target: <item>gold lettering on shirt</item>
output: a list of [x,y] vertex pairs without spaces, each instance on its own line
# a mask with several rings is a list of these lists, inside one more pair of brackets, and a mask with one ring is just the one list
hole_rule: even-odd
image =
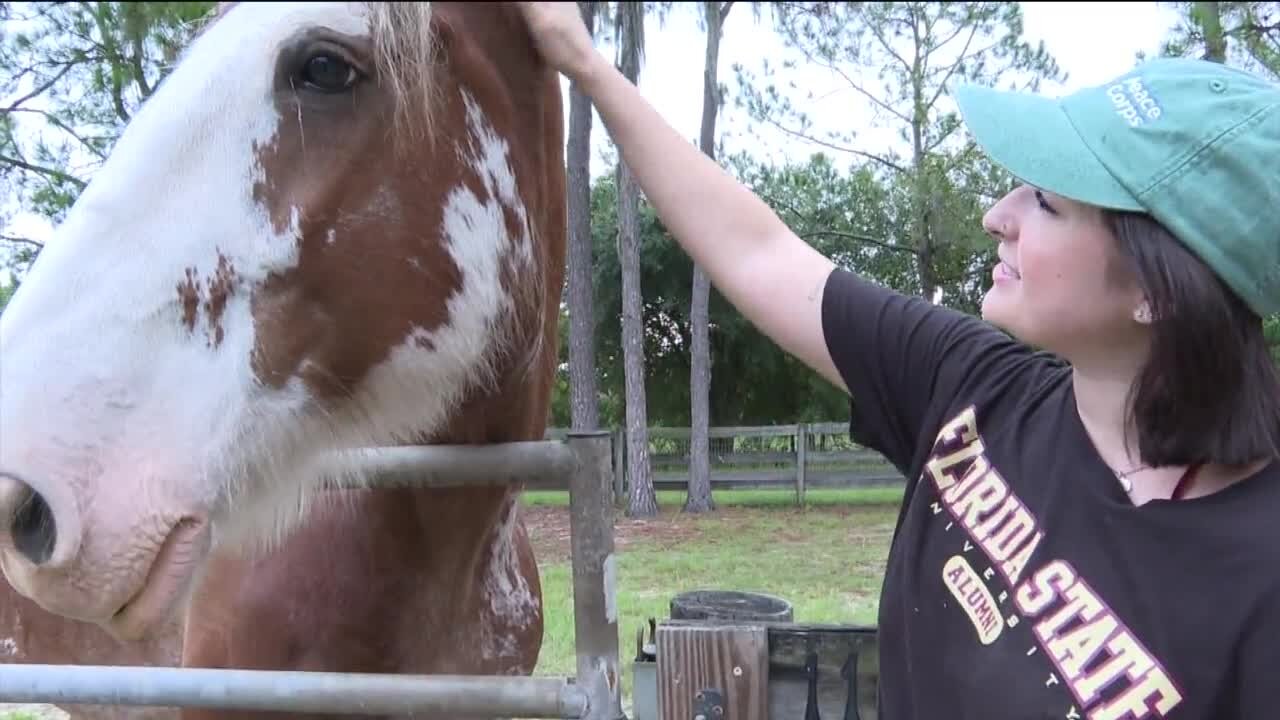
[[994,598],[982,580],[963,556],[955,554],[944,564],[943,575],[946,585],[959,604],[964,608],[976,630],[980,641],[985,645],[989,645],[999,637],[1004,626],[1002,619]]
[[[939,507],[951,515],[947,528],[958,525],[972,543],[990,560],[986,579],[992,578],[991,566],[1004,577],[1010,597],[1052,666],[1050,677],[1061,680],[1078,704],[1067,715],[1095,720],[1145,720],[1164,716],[1181,704],[1184,695],[1167,671],[1067,560],[1051,558],[1032,563],[1045,535],[1033,513],[1020,499],[987,454],[974,406],[961,411],[938,432],[932,456],[926,463],[923,474],[937,492],[934,515]],[[983,578],[962,554],[947,558],[942,569],[943,581],[974,627],[981,643],[988,646],[998,640],[1004,627],[1018,627],[1018,614],[1005,617]],[[1038,653],[1030,652],[1026,662],[1042,662]]]

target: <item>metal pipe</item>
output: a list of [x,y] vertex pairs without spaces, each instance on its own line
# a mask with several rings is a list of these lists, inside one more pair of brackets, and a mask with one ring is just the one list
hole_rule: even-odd
[[538,718],[583,718],[588,710],[584,692],[569,679],[508,676],[412,675],[157,667],[0,664],[0,702],[185,707],[317,713],[395,715],[421,713]]
[[614,533],[611,437],[608,432],[572,432],[567,439],[578,461],[570,478],[570,511],[574,625],[578,683],[585,693],[590,707],[589,720],[617,720],[626,718],[621,705],[621,675],[619,657],[618,612],[616,593],[616,565]]
[[581,718],[585,720],[625,720],[621,699],[612,506],[611,436],[604,432],[570,433],[567,441],[534,441],[493,444],[376,447],[332,454],[324,471],[326,480],[339,487],[368,486],[451,487],[471,485],[521,484],[531,487],[570,487],[577,674],[576,679],[506,676],[413,675],[193,668],[16,664],[0,665],[0,702],[181,707],[344,714],[401,715],[419,713],[536,718]]
[[328,485],[338,487],[396,486],[415,487],[450,487],[484,485],[520,484],[529,489],[564,488],[576,464],[574,453],[566,443],[557,441],[521,441],[491,444],[461,445],[427,445],[372,447],[329,454],[324,471]]

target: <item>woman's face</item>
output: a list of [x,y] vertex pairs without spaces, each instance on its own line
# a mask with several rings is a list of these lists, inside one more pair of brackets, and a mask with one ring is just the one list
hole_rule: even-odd
[[998,242],[999,262],[993,270],[994,283],[983,300],[982,316],[1027,343],[1049,350],[1068,359],[1133,342],[1144,330],[1135,317],[1144,296],[1117,252],[1115,241],[1098,208],[1023,185],[1006,195],[983,216],[984,227]]

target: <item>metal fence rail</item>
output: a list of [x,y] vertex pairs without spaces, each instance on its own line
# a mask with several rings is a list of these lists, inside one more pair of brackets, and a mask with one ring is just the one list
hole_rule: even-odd
[[[342,487],[372,483],[382,487],[453,487],[475,485],[521,484],[530,489],[545,487],[565,487],[566,480],[571,484],[578,458],[572,446],[574,436],[567,437],[565,441],[527,441],[482,445],[445,445],[380,447],[334,453],[326,458],[329,469],[327,480],[330,485]],[[607,448],[610,435],[602,433]]]
[[[16,664],[0,665],[0,702],[185,707],[346,714],[450,713],[460,715],[617,720],[626,718],[622,710],[614,558],[611,434],[607,432],[573,432],[563,441],[538,441],[483,445],[431,446],[373,448],[334,457],[334,467],[364,475],[359,484],[370,486],[448,486],[520,483],[533,488],[569,479],[577,676],[572,678],[436,675],[404,675],[224,669]],[[332,481],[339,486],[354,480],[340,472]]]
[[42,665],[0,665],[0,693],[6,702],[171,706],[249,710],[344,714],[411,714],[416,713],[491,714],[535,718],[587,718],[587,700],[584,692],[567,680],[554,678],[406,675],[115,666]]

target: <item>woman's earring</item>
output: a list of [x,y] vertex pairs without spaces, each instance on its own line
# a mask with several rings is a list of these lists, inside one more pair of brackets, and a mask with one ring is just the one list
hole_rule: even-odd
[[1144,302],[1134,313],[1134,317],[1137,322],[1144,324],[1149,324],[1152,319],[1150,310],[1148,304]]

